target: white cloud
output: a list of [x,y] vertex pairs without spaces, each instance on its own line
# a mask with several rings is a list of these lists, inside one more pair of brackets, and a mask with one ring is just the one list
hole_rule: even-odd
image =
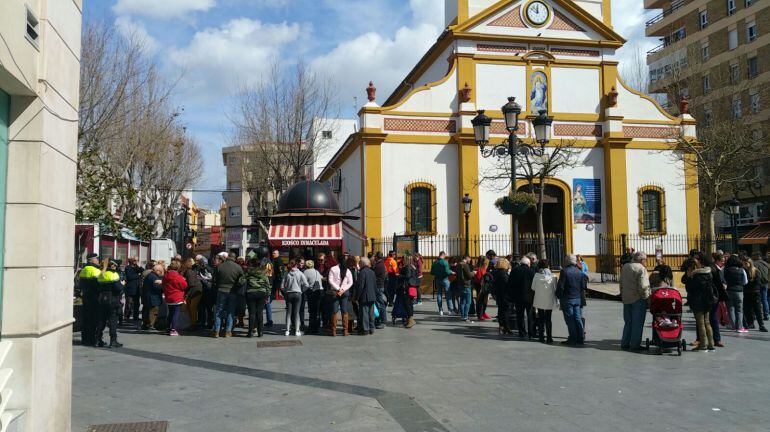
[[137,15],[160,19],[181,18],[192,12],[205,12],[215,6],[215,0],[118,0],[113,7],[113,11],[118,15]]
[[150,55],[154,55],[158,50],[158,43],[148,32],[145,26],[140,22],[134,20],[126,16],[120,16],[115,21],[115,25],[119,33],[126,39],[134,39],[139,43],[144,46],[147,54]]
[[392,37],[373,32],[369,32],[340,43],[331,51],[314,59],[312,65],[315,69],[334,79],[341,90],[340,100],[343,110],[354,103],[354,98],[358,98],[358,105],[365,103],[365,87],[371,79],[378,88],[378,102],[382,103],[390,94],[423,55],[433,44],[443,29],[443,0],[409,0],[412,13],[412,25],[399,28]]
[[287,45],[298,40],[305,30],[299,23],[291,23],[265,24],[260,21],[246,18],[237,18],[215,28],[207,28],[196,33],[186,47],[172,50],[169,57],[172,64],[183,69],[182,85],[201,99],[219,99],[236,90],[237,85],[248,85],[259,82],[273,59],[288,54],[281,52]]

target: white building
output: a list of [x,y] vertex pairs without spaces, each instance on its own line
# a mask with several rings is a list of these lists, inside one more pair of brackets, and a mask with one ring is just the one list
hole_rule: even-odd
[[2,400],[0,404],[2,429],[24,432],[66,432],[70,430],[72,365],[73,279],[76,171],[82,0],[2,0],[0,4],[0,126],[0,241],[0,270],[2,313],[0,344],[0,381]]
[[[534,133],[529,122],[542,108],[554,119],[551,141],[574,140],[582,155],[579,166],[548,179],[548,230],[564,238],[564,249],[585,255],[589,262],[598,254],[600,235],[638,234],[652,238],[670,234],[696,235],[699,231],[698,189],[683,187],[685,180],[692,185],[696,173],[675,161],[668,149],[673,136],[695,136],[694,120],[688,115],[678,118],[667,114],[654,100],[629,88],[619,79],[616,52],[626,41],[611,29],[610,0],[528,0],[524,1],[446,0],[446,30],[397,88],[381,105],[373,94],[359,112],[360,132],[351,135],[318,178],[330,181],[341,169],[342,183],[339,198],[341,211],[362,217],[350,225],[368,240],[394,234],[464,234],[465,226],[461,200],[466,193],[474,200],[468,228],[471,235],[490,233],[505,234],[512,232],[510,218],[497,212],[493,202],[507,192],[478,183],[493,161],[480,157],[470,122],[481,108],[493,119],[491,144],[501,144],[507,137],[500,108],[511,95],[523,106],[518,137],[531,142]],[[348,229],[344,240],[354,253],[363,253],[368,244]],[[361,77],[364,83],[377,77]]]
[[316,119],[314,122],[314,129],[317,134],[315,143],[317,147],[316,156],[312,177],[317,178],[337,151],[341,148],[347,138],[352,134],[357,133],[358,123],[358,119]]

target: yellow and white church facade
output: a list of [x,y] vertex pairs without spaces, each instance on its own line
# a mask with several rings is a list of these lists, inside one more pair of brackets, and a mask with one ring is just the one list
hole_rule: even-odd
[[551,202],[561,205],[547,207],[546,230],[561,231],[566,250],[592,258],[598,254],[600,235],[640,234],[657,235],[699,235],[698,195],[695,170],[671,154],[671,141],[680,136],[695,137],[695,122],[687,113],[678,118],[668,114],[652,99],[629,88],[619,77],[616,53],[626,41],[612,29],[609,0],[446,0],[446,30],[388,98],[379,104],[370,82],[368,103],[359,110],[360,131],[350,136],[318,177],[323,181],[338,181],[340,209],[361,216],[346,229],[345,244],[353,253],[366,253],[369,239],[396,234],[460,234],[466,231],[462,199],[467,194],[474,200],[467,224],[471,236],[490,233],[507,234],[512,232],[511,218],[498,212],[493,201],[507,193],[478,182],[495,160],[482,158],[475,142],[471,121],[482,108],[493,119],[490,142],[497,145],[507,138],[501,107],[511,95],[523,107],[518,135],[525,143],[534,140],[530,120],[542,108],[553,118],[551,142],[570,139],[580,151],[580,164],[549,179]]

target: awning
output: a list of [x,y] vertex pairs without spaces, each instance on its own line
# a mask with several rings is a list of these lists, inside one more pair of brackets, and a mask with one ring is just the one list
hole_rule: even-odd
[[766,245],[770,239],[770,224],[764,223],[758,226],[751,231],[740,239],[739,242],[740,245]]
[[299,217],[295,218],[282,218],[274,221],[271,225],[269,231],[269,240],[270,246],[275,248],[282,247],[317,246],[321,246],[338,247],[342,245],[342,223],[337,219],[305,217]]

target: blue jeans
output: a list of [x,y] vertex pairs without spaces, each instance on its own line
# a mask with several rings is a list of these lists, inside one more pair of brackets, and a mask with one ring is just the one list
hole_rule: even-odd
[[623,305],[623,312],[624,324],[621,343],[621,348],[627,349],[631,348],[635,349],[641,346],[641,342],[647,307],[647,302],[644,298],[632,303]]
[[720,323],[718,317],[718,304],[713,304],[709,316],[710,324],[711,324],[714,342],[717,343],[721,342]]
[[584,329],[582,321],[582,317],[581,298],[575,298],[573,299],[562,299],[562,309],[566,325],[567,325],[569,335],[568,342],[582,344],[584,340]]
[[461,317],[463,320],[468,319],[471,302],[472,293],[472,289],[469,287],[464,287],[466,288],[461,288],[460,293],[460,307]]
[[273,324],[272,313],[272,301],[274,300],[275,296],[276,290],[273,290],[270,296],[268,301],[265,306],[266,322],[267,323],[271,325]]
[[226,319],[225,330],[227,332],[232,332],[233,324],[233,317],[235,313],[236,301],[237,299],[235,295],[225,292],[218,292],[217,298],[214,327],[214,331],[218,333],[220,331],[223,319]]
[[441,311],[443,310],[442,303],[443,295],[445,295],[448,309],[448,311],[452,311],[454,309],[450,289],[450,282],[448,278],[444,278],[444,279],[436,281],[437,295],[437,300],[438,310]]
[[763,313],[766,316],[770,315],[770,304],[768,300],[768,285],[762,285],[760,289],[760,295]]

